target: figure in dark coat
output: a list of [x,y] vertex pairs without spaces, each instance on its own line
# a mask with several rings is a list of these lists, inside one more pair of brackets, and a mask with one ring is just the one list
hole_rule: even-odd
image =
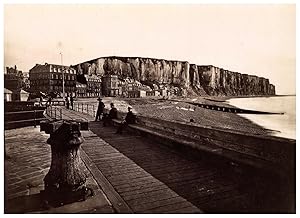
[[128,110],[128,112],[126,116],[124,121],[121,124],[117,130],[116,134],[117,133],[122,134],[123,130],[127,125],[128,127],[128,124],[134,124],[136,121],[136,117],[131,110],[132,109],[129,105]]
[[96,122],[98,119],[101,120],[101,117],[103,114],[105,106],[104,103],[103,103],[101,98],[96,99],[99,101],[98,106],[97,112],[95,120]]
[[73,110],[73,107],[74,99],[72,95],[70,98],[71,109]]
[[109,123],[109,126],[112,122],[112,119],[117,119],[117,109],[115,108],[113,103],[110,104],[111,108],[109,112],[109,114],[104,114],[103,121],[103,126],[107,126]]

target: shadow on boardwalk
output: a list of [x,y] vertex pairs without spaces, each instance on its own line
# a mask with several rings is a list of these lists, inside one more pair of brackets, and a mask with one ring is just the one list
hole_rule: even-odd
[[[293,212],[293,196],[288,193],[285,185],[273,177],[249,168],[238,168],[230,166],[229,162],[223,160],[219,160],[205,153],[197,153],[197,155],[189,155],[187,151],[183,152],[177,149],[164,146],[160,143],[149,138],[145,138],[127,133],[120,135],[115,135],[115,127],[102,127],[101,122],[90,122],[90,129],[100,137],[126,156],[157,179],[165,184],[179,195],[183,197],[205,212],[212,213],[280,213]],[[120,194],[124,198],[130,199],[131,195],[135,195],[134,199],[137,201],[143,201],[143,195],[139,196],[140,192],[148,191],[130,188],[125,185],[114,185],[114,187]],[[158,187],[149,184],[145,186],[150,191],[156,190],[159,195]],[[112,177],[110,170],[102,173],[108,178]],[[124,165],[124,173],[139,173],[127,171]],[[146,179],[142,183],[152,183]]]

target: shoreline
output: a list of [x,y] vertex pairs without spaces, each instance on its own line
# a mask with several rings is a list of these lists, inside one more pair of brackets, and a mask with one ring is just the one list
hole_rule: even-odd
[[[237,131],[259,135],[278,137],[279,136],[274,136],[277,130],[272,130],[258,124],[238,114],[211,110],[199,107],[187,102],[187,100],[194,100],[194,102],[201,103],[207,103],[216,106],[226,106],[235,107],[224,99],[230,99],[234,96],[218,97],[214,97],[213,101],[204,96],[196,98],[175,98],[171,99],[151,98],[130,98],[108,97],[102,97],[107,109],[111,108],[109,103],[113,102],[118,110],[118,111],[126,113],[129,105],[133,107],[133,112],[137,114],[137,116],[147,116],[160,119],[183,122],[193,125],[199,125],[208,126],[214,128]],[[89,103],[94,102],[96,107],[98,102],[95,97],[93,101],[92,98],[80,99],[80,102],[84,102]],[[235,96],[235,98],[239,98],[242,96]],[[246,98],[253,98],[253,96],[249,96]],[[267,96],[270,97],[279,97],[277,96]],[[189,121],[193,119],[193,123]],[[186,100],[184,103],[183,100]]]

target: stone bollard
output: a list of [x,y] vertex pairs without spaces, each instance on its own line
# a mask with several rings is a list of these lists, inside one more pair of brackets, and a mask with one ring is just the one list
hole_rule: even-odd
[[46,142],[51,145],[51,165],[48,173],[44,179],[44,189],[41,193],[45,202],[49,205],[56,206],[60,206],[65,204],[84,200],[89,196],[93,195],[93,191],[85,186],[86,179],[87,177],[84,171],[84,165],[80,157],[79,149],[84,140],[80,132],[80,126],[86,127],[87,125],[82,125],[77,122],[60,120],[62,121],[41,122],[41,131],[44,131],[51,136]]

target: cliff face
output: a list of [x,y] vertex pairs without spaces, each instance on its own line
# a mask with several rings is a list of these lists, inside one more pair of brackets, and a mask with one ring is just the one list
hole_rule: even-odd
[[128,77],[133,78],[143,83],[162,84],[166,84],[179,87],[186,90],[192,90],[199,95],[229,96],[248,95],[275,95],[275,89],[274,85],[270,84],[268,79],[250,75],[233,72],[212,66],[199,66],[180,61],[171,61],[159,59],[146,58],[104,57],[79,64],[75,66],[78,74],[84,74],[102,76],[111,74],[118,75],[118,77],[123,79]]

